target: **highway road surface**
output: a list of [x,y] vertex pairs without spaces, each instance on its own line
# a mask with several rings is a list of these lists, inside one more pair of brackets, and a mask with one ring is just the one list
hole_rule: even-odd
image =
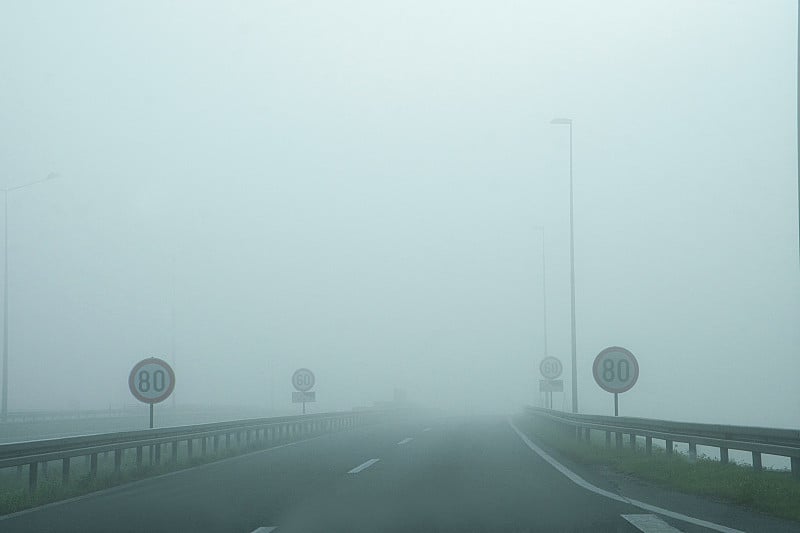
[[0,532],[230,532],[234,533],[343,532],[560,532],[565,531],[614,532],[799,531],[800,527],[730,506],[643,487],[638,494],[624,494],[625,489],[572,465],[527,438],[508,418],[429,417],[406,419],[313,438],[142,481],[0,518]]

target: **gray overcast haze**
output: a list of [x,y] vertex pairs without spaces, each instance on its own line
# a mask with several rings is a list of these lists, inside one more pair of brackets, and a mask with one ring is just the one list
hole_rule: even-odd
[[[574,119],[575,254],[580,410],[611,414],[613,398],[594,383],[590,365],[601,348],[621,344],[636,353],[642,371],[637,386],[620,397],[620,414],[768,426],[800,426],[800,273],[798,239],[796,123],[797,7],[794,1],[430,1],[75,2],[3,0],[0,14],[0,187],[13,187],[57,172],[59,178],[9,193],[9,409],[102,408],[136,404],[126,385],[133,363],[151,355],[175,361],[177,404],[248,405],[290,410],[291,372],[302,365],[316,371],[317,410],[345,409],[391,398],[394,387],[406,390],[410,401],[477,412],[517,410],[522,404],[540,404],[538,364],[543,355],[541,231],[545,227],[549,353],[563,360],[567,391],[570,376],[568,127],[549,124],[554,116]],[[558,408],[569,408],[569,395],[555,395]]]

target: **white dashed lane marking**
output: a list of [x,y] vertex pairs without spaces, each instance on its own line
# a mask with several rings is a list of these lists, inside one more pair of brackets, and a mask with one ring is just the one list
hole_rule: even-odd
[[407,437],[397,443],[399,445],[403,445],[413,440],[413,438]]
[[369,460],[354,468],[349,471],[348,470],[348,474],[357,474],[364,470],[368,468],[379,461],[381,459],[375,458]]

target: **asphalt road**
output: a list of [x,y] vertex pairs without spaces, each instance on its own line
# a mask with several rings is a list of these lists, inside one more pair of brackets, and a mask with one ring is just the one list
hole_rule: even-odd
[[[504,418],[441,418],[398,421],[324,436],[146,480],[0,519],[0,531],[159,532],[224,532],[249,533],[262,528],[261,533],[277,528],[274,532],[372,532],[571,531],[613,532],[668,531],[669,525],[683,532],[710,531],[704,527],[654,514],[630,504],[599,495],[575,483],[529,447]],[[638,528],[622,515],[639,522],[663,521],[659,529],[644,525]]]

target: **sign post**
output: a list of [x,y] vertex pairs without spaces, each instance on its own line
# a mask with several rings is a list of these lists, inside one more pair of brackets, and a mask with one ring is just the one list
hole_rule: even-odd
[[154,428],[154,404],[164,401],[173,392],[175,384],[175,375],[173,369],[164,360],[157,358],[148,358],[137,363],[130,372],[128,383],[131,393],[141,402],[149,404],[149,428]]
[[552,394],[554,391],[559,392],[563,392],[563,380],[555,380],[563,373],[563,365],[559,359],[551,356],[543,358],[540,364],[540,372],[545,379],[540,381],[540,392],[545,392],[546,396],[546,406],[551,410],[553,405]]
[[614,415],[618,417],[619,409],[618,395],[631,389],[638,380],[639,372],[638,362],[633,354],[625,348],[614,346],[602,350],[595,359],[593,366],[594,379],[602,389],[614,394]]
[[293,393],[293,403],[302,403],[302,413],[306,415],[306,410],[305,406],[306,402],[315,402],[315,392],[309,392],[313,387],[315,383],[315,377],[312,371],[306,368],[302,368],[295,371],[292,377],[292,384],[299,393]]

